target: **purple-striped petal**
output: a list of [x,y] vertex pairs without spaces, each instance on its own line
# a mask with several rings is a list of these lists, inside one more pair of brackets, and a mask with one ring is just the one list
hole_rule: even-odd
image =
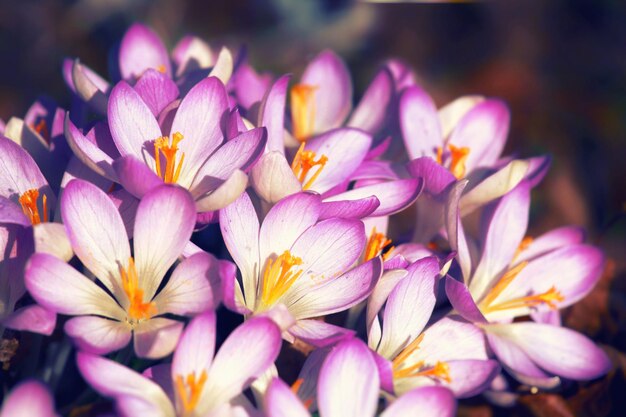
[[431,386],[429,387],[419,387],[405,394],[393,402],[381,415],[381,417],[402,417],[414,415],[418,415],[424,417],[453,417],[456,413],[456,402],[453,394],[449,389],[442,387]]
[[401,96],[399,106],[400,124],[404,141],[410,160],[425,156],[432,157],[436,157],[436,149],[443,147],[443,142],[441,129],[436,107],[431,97],[423,90],[415,85],[406,89]]
[[56,314],[53,312],[35,304],[21,308],[15,311],[2,321],[2,325],[8,328],[20,331],[27,331],[44,335],[49,336],[53,333],[56,325]]
[[318,386],[318,405],[320,414],[326,417],[353,417],[374,416],[378,402],[379,382],[378,371],[372,353],[366,345],[357,339],[351,339],[343,342],[335,347],[328,355],[320,371]]
[[104,355],[123,348],[130,342],[132,333],[130,326],[125,323],[94,316],[83,316],[73,318],[66,322],[64,329],[67,335],[71,337],[74,343],[79,350],[86,352],[100,355]]
[[146,298],[150,300],[156,292],[166,272],[183,251],[192,234],[195,223],[195,204],[188,191],[176,186],[163,185],[146,194],[138,205],[134,229],[134,254],[137,271]]
[[377,133],[383,126],[387,117],[394,92],[393,77],[387,68],[381,68],[365,92],[361,100],[353,112],[346,126],[359,128],[373,134]]
[[331,324],[319,320],[307,319],[297,321],[295,325],[291,326],[288,331],[291,336],[315,347],[321,348],[333,345],[344,339],[354,337],[355,331]]
[[109,91],[110,87],[109,83],[99,75],[88,67],[81,64],[77,58],[73,63],[71,70],[72,85],[75,87],[75,91],[79,97],[93,109],[100,114],[106,114],[108,102],[106,93]]
[[117,175],[111,166],[113,159],[95,143],[81,133],[71,121],[68,113],[65,119],[65,136],[70,147],[76,156],[85,164],[95,172],[113,181],[117,182]]
[[454,393],[457,398],[468,398],[479,394],[485,391],[489,386],[492,380],[500,373],[501,369],[497,361],[491,360],[457,360],[448,362],[451,382],[447,385]]
[[213,66],[216,58],[214,53],[208,44],[198,37],[189,35],[184,37],[177,43],[172,52],[172,58],[176,66],[176,76],[178,77],[196,70],[207,68]]
[[445,289],[448,299],[455,310],[459,314],[468,321],[476,323],[484,323],[488,322],[478,308],[475,301],[466,285],[449,276],[445,277]]
[[550,231],[532,240],[530,244],[522,250],[516,258],[516,262],[530,261],[535,258],[566,246],[581,244],[585,241],[586,234],[583,228],[576,226],[565,226]]
[[171,129],[172,134],[178,132],[182,134],[184,138],[179,144],[179,151],[185,153],[185,162],[181,170],[179,183],[189,185],[199,168],[224,140],[221,123],[224,115],[228,110],[228,100],[224,84],[216,78],[211,77],[204,79],[194,86],[182,100],[174,118]]
[[19,197],[27,191],[34,188],[39,191],[41,199],[43,193],[47,196],[49,206],[54,207],[56,203],[56,199],[51,189],[36,163],[30,155],[19,145],[6,137],[0,136],[0,196],[6,197],[17,203]]
[[161,313],[170,313],[185,316],[211,309],[217,309],[221,299],[222,262],[207,252],[199,252],[187,258],[179,264],[170,277],[166,285],[157,295],[154,300],[157,310]]
[[[208,186],[207,189],[212,189],[212,192],[200,196],[196,198],[196,210],[201,214],[208,212],[214,212],[227,206],[236,200],[246,189],[248,182],[248,176],[243,171],[236,169],[229,177],[224,180],[216,180],[208,181],[213,184]],[[204,184],[199,187],[204,187]],[[208,179],[209,177],[204,177]]]
[[319,133],[340,126],[350,111],[352,104],[352,85],[349,72],[343,60],[330,50],[326,50],[321,53],[309,63],[302,76],[300,83],[315,87],[315,115],[314,132]]
[[412,161],[407,165],[407,169],[410,175],[414,178],[423,178],[424,182],[424,192],[432,196],[442,199],[443,194],[448,188],[452,184],[456,182],[455,177],[445,168],[439,164],[433,159],[429,157],[420,157]]
[[161,112],[165,107],[178,98],[179,93],[178,88],[172,79],[167,75],[154,69],[148,69],[142,74],[137,82],[134,86],[135,90],[151,111],[154,116],[158,117]]
[[160,359],[172,353],[176,346],[185,325],[181,322],[160,317],[143,321],[138,323],[134,329],[134,351],[138,357],[150,359]]
[[448,138],[450,134],[456,127],[462,118],[474,107],[486,99],[482,96],[476,95],[469,95],[460,97],[445,105],[439,109],[438,114],[440,120],[443,138]]
[[283,154],[277,151],[271,151],[261,156],[257,163],[252,168],[250,178],[251,184],[255,191],[261,198],[270,203],[275,203],[290,195],[301,191],[302,185],[295,176],[292,169]]
[[119,57],[120,74],[124,80],[132,80],[140,77],[147,69],[155,69],[161,71],[169,77],[172,76],[171,66],[167,50],[158,35],[145,25],[134,23],[126,32],[120,44]]
[[198,376],[204,371],[208,371],[214,357],[216,338],[216,319],[215,312],[211,311],[207,311],[193,319],[186,328],[180,339],[173,357],[171,369],[171,380],[175,381],[178,376],[185,378],[190,374],[194,373]]
[[299,399],[293,392],[290,387],[278,378],[274,378],[267,389],[264,399],[264,406],[268,417],[309,417],[310,414]]
[[266,94],[261,104],[259,111],[259,117],[257,125],[266,127],[268,132],[267,151],[277,151],[284,154],[284,126],[285,110],[288,84],[290,79],[290,75],[284,75],[275,82]]
[[372,195],[373,196],[366,197],[356,200],[330,201],[323,201],[320,216],[320,220],[331,218],[349,218],[360,219],[372,215],[380,205],[380,202],[376,196]]
[[156,175],[147,165],[132,155],[128,155],[117,159],[113,162],[112,166],[115,172],[117,180],[128,192],[138,198],[142,198],[150,191],[163,184],[163,180]]

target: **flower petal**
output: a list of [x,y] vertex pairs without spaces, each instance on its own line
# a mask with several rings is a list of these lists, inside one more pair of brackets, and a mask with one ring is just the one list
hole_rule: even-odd
[[156,317],[145,321],[139,322],[134,329],[134,350],[137,356],[141,358],[154,359],[160,359],[172,353],[176,346],[185,325],[181,322],[160,317]]
[[576,226],[567,226],[554,229],[536,238],[523,250],[519,254],[516,258],[516,262],[528,261],[565,246],[581,244],[585,241],[585,232],[583,228]]
[[191,320],[180,339],[173,357],[171,371],[171,379],[175,381],[178,375],[184,378],[188,375],[194,373],[199,376],[204,371],[208,371],[214,356],[216,337],[216,319],[215,312],[211,311],[207,311]]
[[373,196],[366,197],[356,200],[330,201],[322,201],[322,210],[320,216],[320,220],[331,218],[348,218],[361,219],[370,215],[380,206],[380,202],[376,196],[372,195]]
[[201,415],[230,400],[239,394],[272,365],[278,355],[281,345],[280,329],[270,318],[252,318],[245,322],[232,332],[220,348],[210,368],[200,401],[196,411]]
[[172,52],[172,58],[177,67],[175,76],[179,77],[187,73],[197,70],[212,67],[216,58],[214,53],[208,44],[198,37],[189,35],[184,37],[177,43]]
[[373,134],[378,132],[383,126],[388,114],[388,110],[392,100],[394,91],[393,77],[387,68],[382,68],[377,74],[366,90],[361,100],[353,112],[346,126],[359,128]]
[[63,225],[59,223],[52,223],[42,223],[38,224],[33,227],[36,248],[36,252],[48,253],[57,257],[67,262],[73,257],[73,251],[65,229]]
[[0,417],[55,417],[54,399],[47,386],[40,382],[33,380],[23,381],[13,389],[5,399],[0,412]]
[[221,299],[221,262],[228,262],[219,260],[207,252],[199,252],[189,257],[179,264],[173,272],[166,285],[157,295],[154,300],[157,310],[161,313],[170,313],[185,316],[211,309],[216,309]]
[[172,73],[171,66],[167,50],[158,35],[145,25],[134,23],[126,32],[120,44],[119,57],[120,73],[123,79],[130,80],[140,77],[147,69],[157,69],[164,72],[167,76],[171,77]]
[[130,342],[132,333],[129,325],[125,323],[104,318],[92,316],[82,316],[73,318],[66,322],[64,328],[67,335],[71,337],[78,349],[85,352],[101,355],[105,355],[109,353],[123,348]]
[[0,196],[6,197],[17,203],[20,196],[30,189],[37,189],[41,194],[45,194],[51,207],[54,207],[56,199],[51,189],[36,163],[26,150],[16,143],[6,137],[0,136]]
[[114,204],[106,194],[95,186],[85,181],[76,179],[69,182],[65,188],[61,198],[61,216],[66,227],[67,234],[75,253],[81,261],[118,299],[122,298],[122,290],[118,281],[120,263],[125,266],[130,256],[130,250],[126,233],[123,222]]
[[257,194],[266,201],[273,204],[290,195],[301,191],[302,185],[295,176],[289,164],[282,153],[277,151],[271,151],[261,156],[257,163],[252,166],[250,180],[251,184]]
[[436,107],[431,97],[423,90],[417,86],[411,86],[402,93],[399,106],[400,124],[404,141],[410,160],[426,156],[435,158],[437,148],[441,148],[443,144],[442,132]]
[[323,322],[324,321],[309,319],[302,319],[297,321],[295,325],[291,326],[288,331],[291,336],[315,347],[321,348],[336,344],[337,342],[347,338],[351,338],[356,334],[353,330]]
[[310,417],[310,414],[299,399],[293,392],[290,387],[278,378],[274,378],[268,388],[264,398],[264,407],[268,417]]
[[163,185],[146,194],[139,204],[136,217],[134,231],[134,255],[140,284],[144,291],[146,299],[151,299],[156,292],[166,272],[183,251],[192,234],[195,223],[195,204],[189,193],[180,187]]
[[149,191],[163,184],[163,180],[156,175],[148,166],[134,156],[128,155],[115,160],[112,165],[117,179],[126,190],[137,198],[142,198]]
[[485,100],[484,96],[474,95],[469,95],[465,96],[462,96],[445,105],[438,110],[438,114],[442,130],[442,134],[443,138],[448,138],[450,134],[456,127],[462,118],[474,107]]
[[276,81],[267,92],[261,103],[259,111],[259,117],[257,125],[266,127],[268,132],[267,151],[276,151],[284,154],[284,119],[288,84],[290,79],[290,75],[284,75]]
[[460,314],[465,319],[471,322],[478,323],[484,323],[488,322],[478,308],[469,290],[465,284],[449,276],[445,277],[445,289],[448,299],[456,312]]
[[56,325],[56,314],[53,312],[45,309],[38,305],[34,304],[26,307],[21,308],[15,311],[2,322],[2,325],[13,330],[23,331],[27,331],[44,335],[49,336],[53,333]]
[[379,380],[378,371],[372,353],[366,345],[357,339],[351,339],[343,342],[335,347],[328,355],[320,371],[318,386],[318,406],[321,415],[326,416],[358,417],[369,416],[374,416],[378,402]]
[[246,189],[248,182],[248,176],[242,171],[237,169],[225,180],[212,181],[215,185],[212,192],[203,196],[200,196],[196,201],[196,209],[199,213],[203,213],[211,211],[219,210],[227,206],[237,199]]
[[72,315],[87,315],[91,314],[114,318],[118,320],[123,320],[126,314],[122,308],[102,289],[89,279],[61,260],[51,255],[42,253],[33,255],[26,266],[25,275],[25,284],[33,298],[44,308],[58,313]]
[[137,92],[127,83],[123,81],[114,86],[109,98],[107,115],[112,137],[121,156],[132,155],[148,164],[150,168],[154,169],[153,141],[162,136],[158,122],[148,106]]
[[70,147],[76,156],[85,164],[95,172],[113,181],[117,181],[117,175],[111,165],[113,161],[111,157],[107,154],[94,143],[81,133],[71,121],[68,113],[65,119],[65,136]]
[[392,403],[381,415],[381,417],[401,417],[413,415],[419,415],[425,417],[452,417],[456,415],[456,402],[453,393],[445,387],[429,386],[414,389],[405,394]]
[[110,87],[109,83],[88,67],[81,64],[77,58],[73,63],[71,69],[71,81],[75,91],[80,98],[99,114],[106,114],[108,102],[106,93],[109,91]]
[[351,109],[352,101],[352,85],[350,75],[344,62],[333,51],[327,50],[321,53],[309,63],[303,74],[300,83],[316,87],[315,94],[315,115],[314,132],[319,133],[337,127],[342,124]]
[[179,132],[185,137],[179,144],[179,150],[185,154],[185,163],[182,167],[179,179],[181,185],[189,186],[199,168],[224,140],[221,123],[223,117],[228,111],[228,101],[224,84],[214,76],[202,80],[191,89],[183,99],[178,108],[171,127],[171,133]]
[[146,104],[154,116],[158,117],[161,112],[165,107],[178,98],[179,93],[178,88],[174,82],[169,76],[154,69],[150,68],[145,71],[140,77],[134,87],[135,90]]

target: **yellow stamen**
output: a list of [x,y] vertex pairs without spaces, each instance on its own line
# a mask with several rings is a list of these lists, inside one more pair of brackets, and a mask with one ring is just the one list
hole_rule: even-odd
[[199,400],[202,389],[207,379],[207,374],[204,369],[197,380],[196,377],[195,372],[187,375],[186,379],[181,375],[177,375],[175,379],[175,387],[176,393],[185,412],[188,413],[194,410]]
[[[302,142],[293,160],[291,167],[294,173],[300,182],[303,183],[303,190],[309,189],[320,174],[328,160],[327,155],[322,155],[316,160],[316,153],[312,151],[305,151],[304,148],[307,143]],[[305,178],[313,166],[320,166],[311,177],[304,183]]]
[[119,267],[123,289],[128,298],[129,303],[128,312],[129,321],[132,323],[142,319],[149,319],[157,313],[155,302],[144,302],[144,291],[139,286],[138,278],[133,258],[129,257],[128,268],[124,269],[121,265]]
[[400,367],[407,358],[418,349],[420,344],[424,337],[424,334],[422,333],[407,346],[403,349],[401,353],[394,358],[392,362],[392,368],[395,370],[399,369]]
[[268,258],[263,276],[261,300],[261,305],[267,307],[273,305],[295,282],[299,278],[303,271],[293,272],[292,267],[302,264],[301,258],[292,256],[290,252],[287,250],[275,259]]
[[382,233],[377,233],[375,227],[374,227],[366,245],[365,253],[364,257],[364,261],[368,261],[374,258],[380,254],[384,249],[393,242]]
[[[179,177],[183,163],[185,155],[183,152],[181,155],[180,161],[176,164],[176,154],[178,150],[178,144],[184,137],[181,133],[177,132],[172,135],[171,144],[167,136],[160,137],[154,140],[154,144],[155,170],[157,175],[167,183],[176,183]],[[162,172],[160,153],[164,156],[166,162],[165,167],[165,172]]]
[[[19,197],[19,202],[25,214],[29,219],[33,225],[41,223],[42,221],[39,209],[37,204],[39,196],[39,191],[36,189],[29,189]],[[44,194],[42,197],[42,202],[43,222],[48,222],[47,196]]]
[[[466,162],[470,152],[470,149],[467,147],[457,147],[451,144],[448,144],[448,149],[450,153],[450,158],[449,171],[458,179],[464,178],[466,171]],[[436,160],[438,164],[443,165],[443,148],[439,146],[436,150]]]
[[534,239],[529,236],[525,236],[519,245],[515,254],[513,258],[514,260],[518,258],[521,253],[525,250],[533,243]]
[[526,261],[520,263],[506,272],[499,280],[480,303],[478,308],[485,314],[492,312],[525,307],[535,307],[544,304],[548,305],[552,310],[557,308],[557,302],[561,302],[565,299],[560,292],[553,286],[549,290],[539,294],[516,298],[512,300],[502,302],[497,304],[492,304],[495,300],[509,285],[522,270],[527,266],[528,262]]
[[32,124],[31,127],[32,128],[48,142],[50,142],[50,132],[47,125],[46,121],[42,117],[36,124]]
[[302,142],[307,140],[314,132],[315,112],[315,96],[316,86],[301,84],[297,84],[292,87],[290,96],[291,102],[291,109],[293,129],[294,136],[297,140]]
[[446,362],[438,361],[434,367],[422,370],[425,365],[422,360],[414,365],[403,369],[393,371],[393,377],[397,379],[401,378],[424,377],[428,377],[445,381],[449,384],[452,380],[449,373],[449,366]]

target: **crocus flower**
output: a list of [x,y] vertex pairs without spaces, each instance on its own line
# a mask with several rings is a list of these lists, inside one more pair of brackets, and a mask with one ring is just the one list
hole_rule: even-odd
[[70,145],[79,158],[97,172],[114,181],[122,184],[127,191],[140,198],[151,189],[163,183],[174,183],[188,189],[196,201],[197,212],[206,212],[220,209],[238,197],[247,186],[247,177],[244,171],[258,158],[265,144],[265,129],[261,128],[250,130],[225,143],[220,121],[228,112],[228,101],[224,85],[216,78],[210,77],[202,80],[190,90],[177,107],[169,128],[160,126],[153,112],[141,97],[137,89],[122,81],[111,92],[107,114],[113,148],[108,154],[105,147],[82,133],[66,118],[66,132]]
[[50,253],[66,260],[70,259],[73,254],[63,226],[59,223],[52,222],[57,199],[55,195],[33,158],[21,146],[6,138],[0,136],[0,199],[5,200],[5,204],[15,205],[21,208],[28,221],[33,227],[37,251]]
[[77,360],[79,370],[90,385],[101,394],[114,399],[120,415],[129,416],[148,415],[157,417],[206,417],[220,415],[237,402],[240,394],[274,362],[278,355],[281,345],[280,330],[272,320],[262,317],[248,320],[231,333],[214,356],[216,340],[216,319],[214,311],[207,311],[191,320],[180,339],[171,364],[158,365],[145,371],[143,375],[111,360],[86,353],[78,353]]
[[[180,40],[173,50],[171,59],[165,46],[157,34],[145,25],[135,23],[126,32],[120,44],[118,59],[119,69],[119,78],[133,84],[149,71],[157,72],[164,75],[172,86],[174,78],[182,84],[187,76],[196,79],[196,73],[212,67],[211,75],[218,76],[225,84],[233,72],[233,58],[228,49],[223,48],[217,57],[206,43],[197,37],[187,36]],[[69,88],[95,111],[105,114],[107,109],[108,96],[111,91],[111,84],[107,80],[77,60],[65,59],[63,66],[63,73],[65,81]],[[206,76],[208,71],[201,75]]]
[[[371,352],[364,343],[356,339],[349,339],[338,344],[327,356],[320,370],[317,391],[318,412],[321,417],[364,417],[375,416],[378,407],[379,379],[375,361]],[[413,390],[394,402],[380,415],[384,417],[390,417],[414,415],[435,416],[441,417],[454,415],[456,407],[454,397],[448,389],[441,387],[427,387]],[[268,417],[307,417],[311,416],[306,407],[283,381],[276,378],[271,383],[266,393],[264,404]]]
[[458,317],[441,319],[425,328],[432,314],[436,300],[436,291],[440,276],[440,266],[437,258],[429,257],[420,260],[403,269],[390,270],[384,274],[368,301],[366,324],[368,329],[368,345],[380,355],[381,385],[388,392],[400,395],[416,387],[428,385],[444,385],[451,389],[457,397],[469,397],[483,391],[500,369],[496,362],[488,359],[485,339],[480,329]]
[[47,386],[38,381],[33,380],[29,380],[21,383],[12,390],[5,399],[0,410],[0,417],[57,417],[58,415],[55,411],[54,400]]
[[244,193],[240,198],[220,212],[220,225],[226,246],[241,272],[241,285],[234,279],[224,282],[225,305],[232,309],[246,315],[266,313],[282,304],[296,321],[283,336],[291,341],[297,338],[315,345],[322,345],[330,343],[350,332],[344,329],[312,318],[343,311],[363,300],[369,295],[382,271],[382,263],[379,257],[354,267],[365,245],[365,237],[362,223],[358,220],[335,218],[319,221],[322,210],[321,196],[311,193],[298,193],[285,198],[272,207],[260,225],[256,212],[248,195]]
[[76,316],[66,323],[65,330],[81,349],[101,354],[120,349],[127,345],[133,335],[136,355],[143,357],[156,358],[169,354],[174,348],[183,326],[181,322],[161,316],[168,313],[184,316],[194,315],[218,304],[220,272],[227,267],[207,253],[199,253],[186,259],[177,266],[166,285],[157,293],[165,274],[182,252],[192,233],[195,221],[194,201],[186,190],[170,185],[158,187],[145,195],[137,209],[133,239],[134,251],[132,255],[123,222],[114,204],[106,194],[95,186],[82,180],[73,180],[66,187],[61,199],[61,215],[74,252],[89,271],[97,278],[107,291],[60,259],[47,254],[37,253],[31,257],[25,272],[26,285],[33,298],[46,308],[61,314]]
[[361,184],[348,190],[350,182],[356,179],[355,174],[370,152],[372,144],[372,135],[364,130],[352,127],[330,128],[315,136],[307,135],[303,139],[294,155],[289,155],[290,150],[285,148],[284,111],[289,76],[283,76],[271,87],[262,103],[257,124],[261,126],[267,126],[268,138],[265,153],[251,170],[251,182],[256,193],[265,201],[272,204],[286,196],[302,190],[314,191],[323,195],[328,211],[336,215],[356,217],[390,215],[403,209],[415,201],[421,191],[422,183],[415,179],[402,179],[392,178],[388,181],[371,184]]
[[451,303],[458,313],[481,327],[486,334],[493,351],[505,368],[518,379],[540,386],[550,385],[554,375],[577,380],[593,379],[607,372],[610,366],[607,356],[586,337],[572,330],[542,322],[512,322],[516,318],[530,315],[535,316],[569,306],[587,295],[600,278],[604,262],[602,252],[596,248],[582,243],[582,234],[575,228],[559,228],[536,239],[525,238],[530,202],[530,184],[523,180],[517,187],[486,209],[478,253],[470,255],[470,237],[465,235],[458,212],[448,212],[448,231],[463,277],[463,283],[448,277],[446,283],[446,291]]

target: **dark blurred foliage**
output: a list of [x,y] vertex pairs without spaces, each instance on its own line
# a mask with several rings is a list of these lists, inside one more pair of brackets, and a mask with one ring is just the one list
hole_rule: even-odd
[[[77,57],[98,71],[107,75],[109,53],[132,22],[138,20],[153,26],[171,48],[184,33],[198,34],[214,46],[248,44],[252,64],[262,71],[299,73],[315,54],[326,47],[334,49],[345,58],[353,74],[357,98],[382,62],[389,57],[401,58],[415,69],[423,85],[441,106],[459,95],[475,93],[501,97],[512,107],[512,125],[506,152],[527,156],[550,152],[554,157],[552,169],[540,187],[534,191],[531,234],[535,235],[562,224],[579,224],[588,228],[592,242],[601,246],[612,261],[600,286],[587,299],[564,314],[566,323],[589,334],[609,349],[619,367],[603,381],[571,387],[562,395],[546,394],[525,396],[512,414],[545,416],[596,415],[621,415],[626,408],[625,390],[626,350],[626,220],[623,215],[626,205],[626,7],[621,0],[592,1],[576,0],[498,0],[461,4],[372,4],[342,0],[194,0],[178,1],[156,0],[86,0],[70,1],[0,0],[0,118],[22,115],[37,96],[44,93],[67,105],[68,96],[60,72],[62,57]],[[505,415],[510,412],[478,404],[461,408],[461,415]]]

